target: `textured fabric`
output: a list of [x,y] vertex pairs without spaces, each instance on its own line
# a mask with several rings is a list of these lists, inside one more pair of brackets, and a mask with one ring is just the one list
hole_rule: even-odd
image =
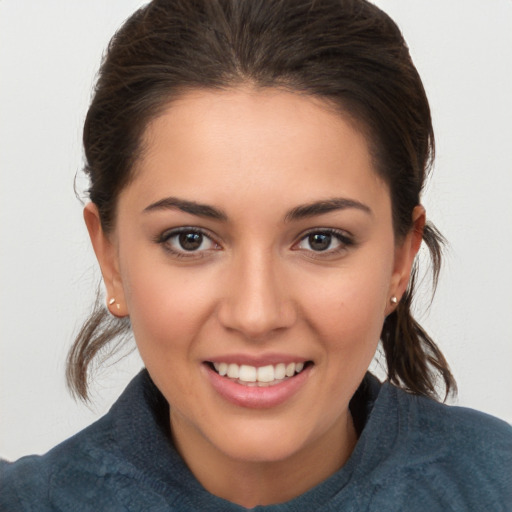
[[[410,395],[388,384],[381,384],[368,374],[350,405],[361,434],[355,449],[344,467],[324,482],[306,493],[286,503],[252,509],[258,511],[278,512],[315,511],[415,511],[512,511],[512,428],[502,421],[472,410],[442,405],[427,399]],[[206,512],[213,511],[240,512],[246,509],[209,494],[195,479],[173,447],[169,437],[168,406],[146,371],[142,371],[130,384],[106,416],[44,455],[25,457],[13,463],[0,462],[0,511],[71,511],[76,512],[103,511],[195,511]]]

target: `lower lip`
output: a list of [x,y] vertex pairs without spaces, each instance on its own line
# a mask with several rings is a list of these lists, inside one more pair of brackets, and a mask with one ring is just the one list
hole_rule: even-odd
[[298,392],[308,379],[312,365],[309,365],[298,374],[285,380],[278,384],[263,387],[243,385],[225,377],[221,376],[206,364],[204,364],[207,376],[212,386],[218,394],[231,403],[241,407],[260,409],[275,407],[285,402]]

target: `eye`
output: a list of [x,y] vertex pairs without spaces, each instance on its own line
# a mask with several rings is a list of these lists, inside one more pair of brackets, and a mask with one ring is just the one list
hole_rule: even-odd
[[190,232],[188,233],[181,233],[175,236],[177,242],[181,249],[188,251],[195,251],[201,248],[205,240],[204,235],[200,233]]
[[302,238],[295,247],[299,250],[312,251],[318,253],[322,253],[335,254],[346,249],[350,246],[354,245],[354,242],[350,236],[342,231],[330,229],[319,230],[311,231]]
[[220,247],[213,239],[200,229],[187,227],[170,230],[163,233],[156,241],[163,245],[166,250],[179,257],[198,256],[207,251],[214,250],[218,250]]
[[307,239],[307,244],[312,250],[317,251],[323,251],[328,250],[331,246],[333,242],[333,235],[326,233],[315,233],[308,235]]

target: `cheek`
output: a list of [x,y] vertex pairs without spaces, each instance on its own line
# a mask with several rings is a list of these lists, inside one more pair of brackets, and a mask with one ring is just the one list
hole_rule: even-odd
[[326,389],[324,396],[328,398],[330,411],[342,410],[346,406],[368,369],[377,349],[384,320],[384,305],[387,280],[381,278],[381,272],[368,272],[368,267],[365,274],[340,275],[337,279],[332,279],[323,287],[315,290],[308,303],[308,313],[309,324],[313,330],[325,354],[321,359]]
[[[123,276],[123,282],[133,333],[143,360],[152,357],[161,358],[171,364],[178,352],[182,353],[193,348],[195,337],[209,316],[211,300],[206,280],[197,275],[196,269],[180,269],[169,265],[152,263],[152,272],[148,272],[143,258],[130,258],[125,268],[129,269]],[[202,282],[205,286],[198,286],[198,282]]]
[[325,342],[330,344],[330,351],[351,351],[363,353],[367,350],[373,353],[378,342],[385,317],[385,309],[391,274],[392,261],[380,260],[374,260],[372,264],[362,261],[351,267],[337,269],[319,285],[309,286],[310,292],[305,296],[307,301],[304,307],[309,321]]
[[208,324],[212,299],[207,287],[198,285],[197,279],[192,279],[189,272],[172,268],[168,265],[154,265],[151,272],[145,271],[143,267],[131,264],[129,274],[125,274],[127,301],[133,333],[140,355],[154,382],[176,410],[186,410],[188,405],[197,401],[197,390],[194,384],[196,376],[190,369],[196,366],[195,348],[199,345],[200,333]]

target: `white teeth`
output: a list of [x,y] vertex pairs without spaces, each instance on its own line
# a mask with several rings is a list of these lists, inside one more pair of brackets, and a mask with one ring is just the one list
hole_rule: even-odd
[[220,363],[218,366],[218,368],[216,367],[217,370],[220,375],[223,376],[227,375],[228,368],[228,364],[226,363]]
[[287,377],[291,377],[300,372],[304,369],[304,362],[286,364],[282,363],[275,365],[268,365],[260,367],[256,367],[248,365],[240,365],[233,363],[220,362],[212,364],[219,375],[244,382],[245,383],[256,385],[263,385],[274,382],[281,381]]
[[236,364],[233,363],[228,365],[227,374],[228,377],[234,379],[238,379],[239,377],[239,366]]
[[257,378],[257,371],[255,367],[246,365],[241,365],[240,367],[239,374],[238,378],[243,381],[246,382],[256,382]]
[[285,372],[287,377],[290,377],[294,375],[295,371],[295,363],[289,363],[286,367]]
[[274,367],[274,378],[277,380],[281,380],[285,378],[286,374],[286,365],[282,363],[279,364]]
[[225,376],[227,373],[228,368],[228,364],[226,363],[213,363],[213,365],[215,369],[221,376]]
[[256,379],[260,382],[271,382],[275,380],[274,373],[274,368],[272,365],[257,368],[257,375],[258,379]]

